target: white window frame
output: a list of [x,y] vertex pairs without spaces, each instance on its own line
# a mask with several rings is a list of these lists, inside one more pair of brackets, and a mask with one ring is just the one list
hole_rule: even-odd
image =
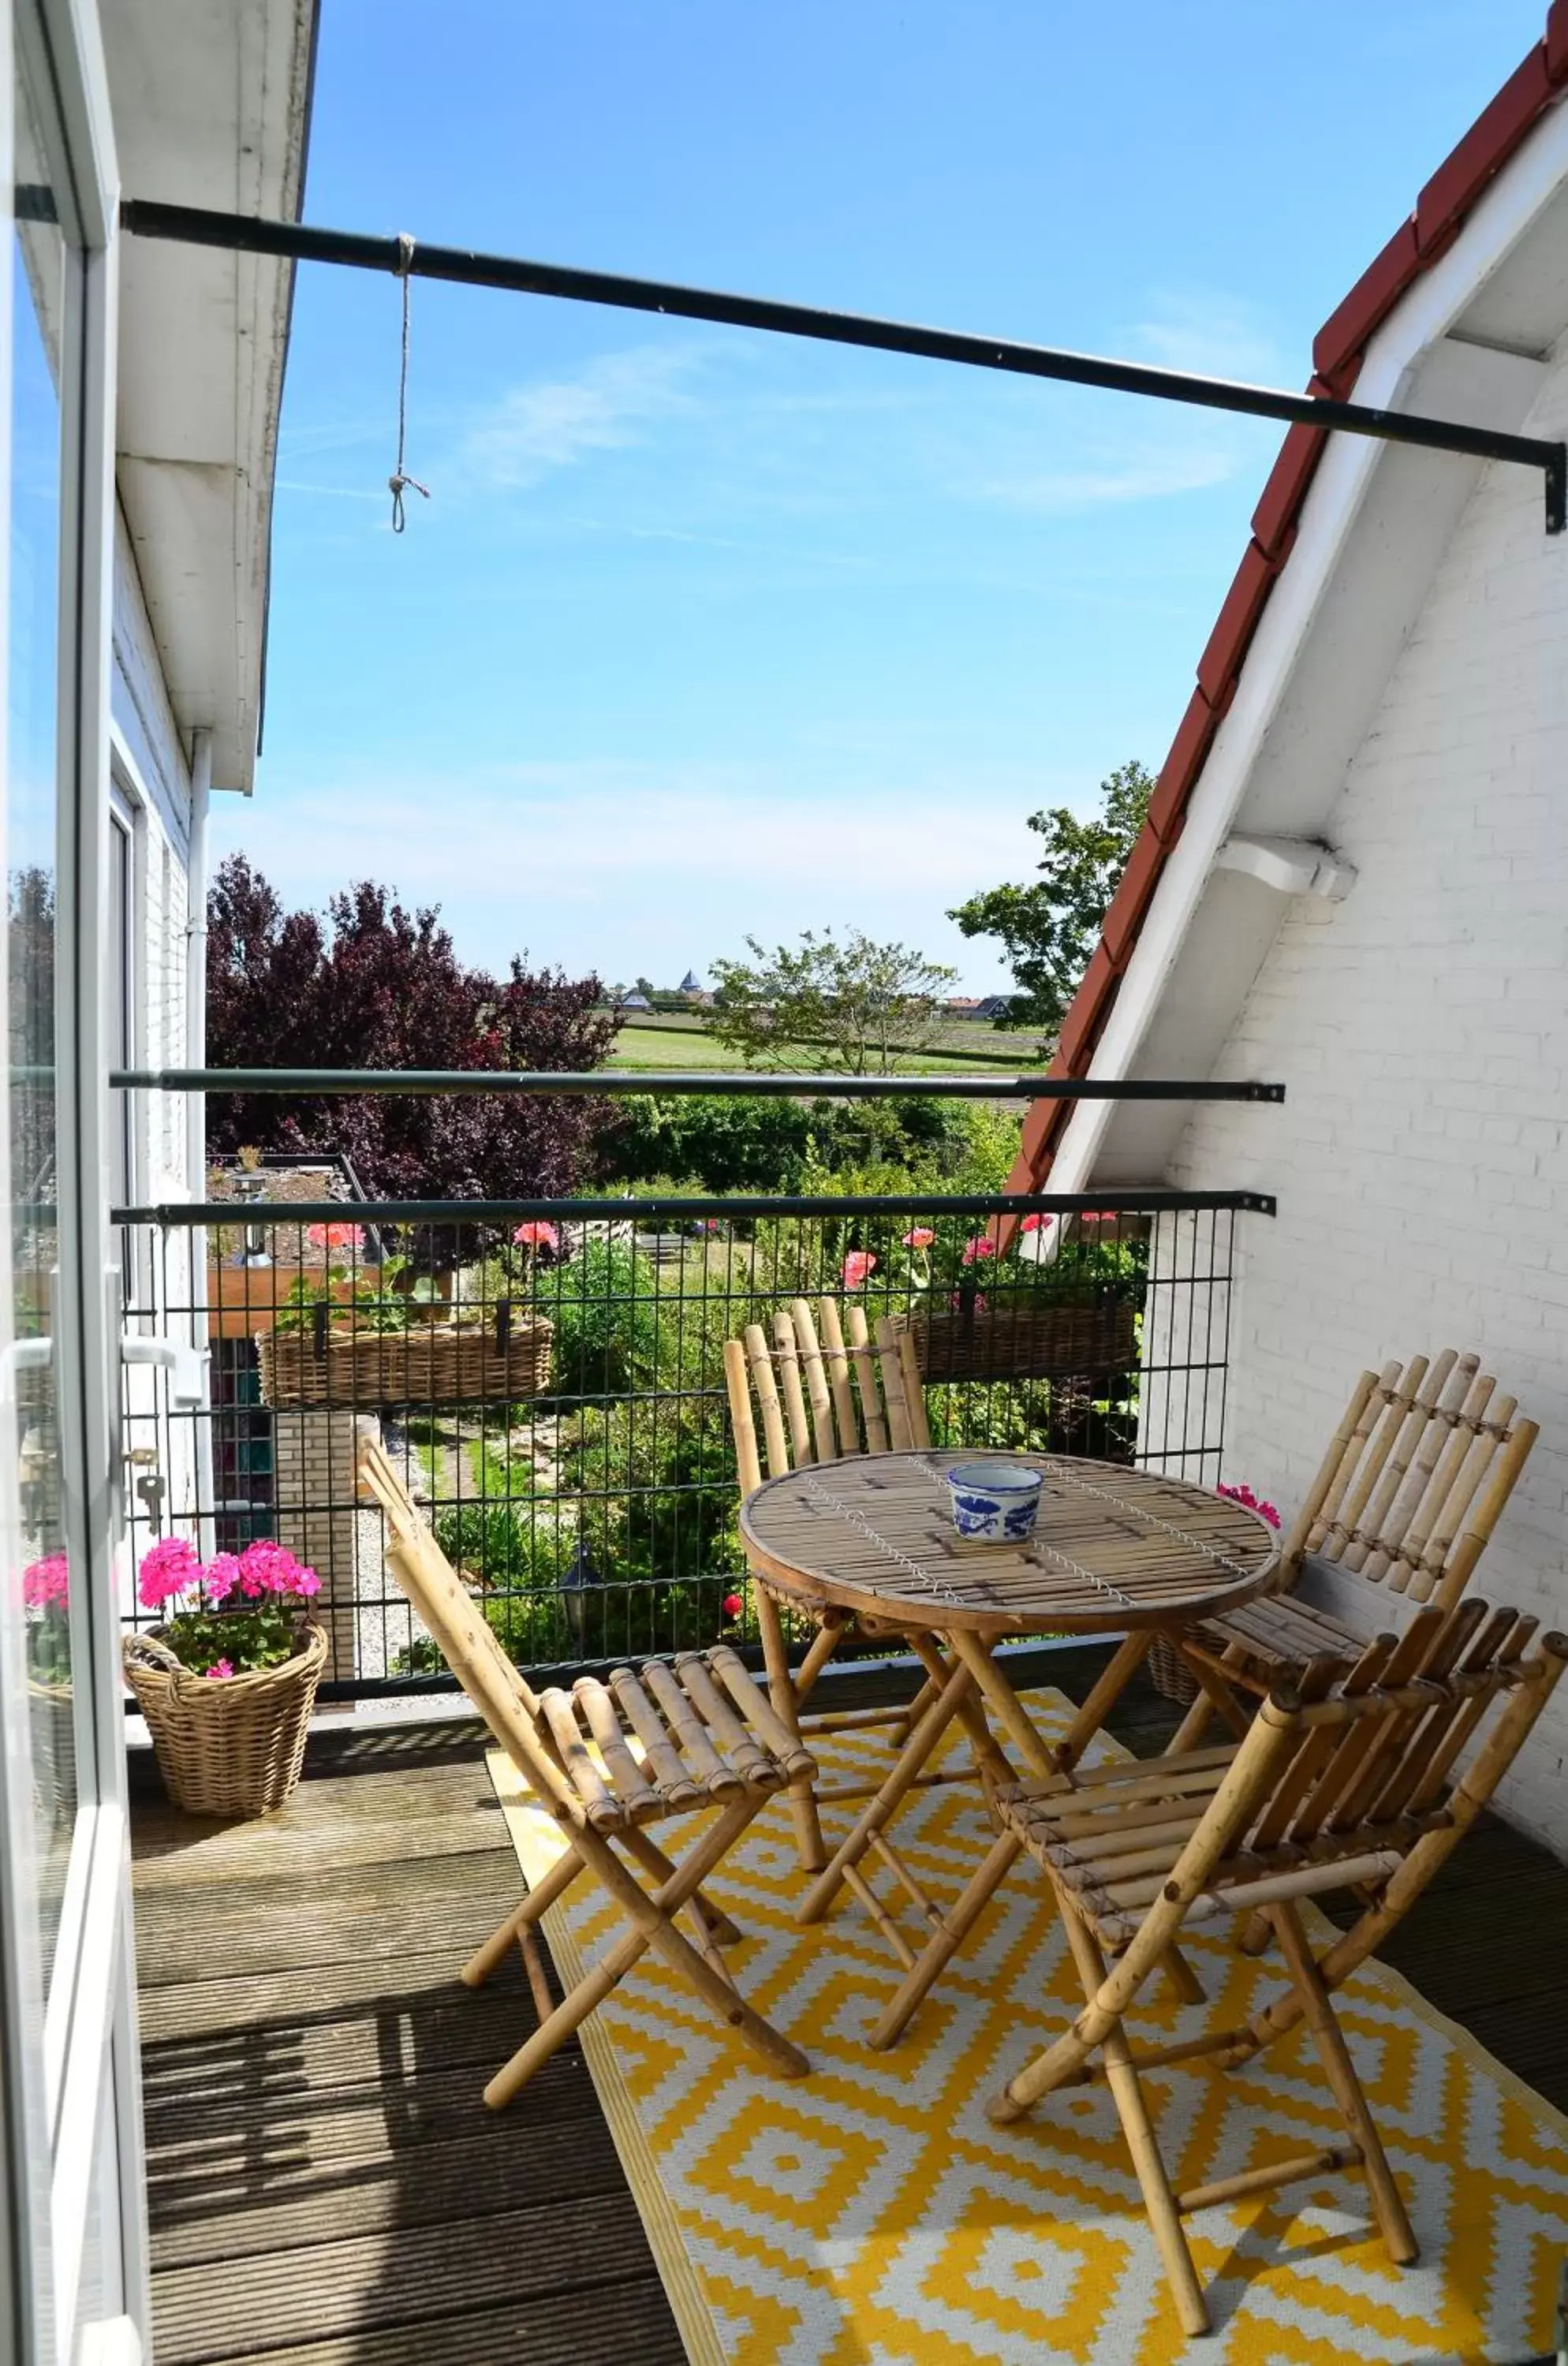
[[[105,1183],[111,1139],[103,963],[108,919],[118,178],[96,0],[16,0],[16,28],[33,84],[51,118],[42,126],[69,268],[61,360],[62,480],[56,1020],[59,1283],[53,1313],[60,1402],[62,1509],[73,1574],[71,1617],[79,1803],[40,2045],[37,2019],[40,1982],[27,1735],[6,1734],[0,1762],[0,2336],[21,2366],[76,2366],[90,2349],[134,2360],[150,2344],[150,2315],[130,1893],[124,1718],[114,1564],[119,1530],[117,1391],[120,1282],[111,1257]],[[0,109],[4,205],[12,188],[10,12],[0,32],[6,97]],[[9,417],[11,241],[0,276],[0,393]],[[96,2270],[108,2317],[85,2324],[84,2278]],[[9,499],[8,445],[0,441],[0,503]]]

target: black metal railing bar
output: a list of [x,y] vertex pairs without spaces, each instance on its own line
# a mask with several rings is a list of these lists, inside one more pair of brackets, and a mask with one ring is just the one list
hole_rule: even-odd
[[580,1071],[394,1070],[279,1068],[193,1069],[111,1070],[110,1088],[172,1092],[301,1095],[367,1094],[371,1096],[513,1094],[550,1096],[687,1094],[861,1099],[913,1098],[1050,1100],[1283,1102],[1283,1085],[1243,1080],[1075,1079],[1027,1074],[1007,1076],[796,1074],[786,1072],[670,1072],[626,1069]]

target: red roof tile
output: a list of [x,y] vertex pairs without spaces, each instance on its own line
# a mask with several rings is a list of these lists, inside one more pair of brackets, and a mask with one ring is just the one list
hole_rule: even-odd
[[1419,194],[1415,215],[1416,239],[1422,257],[1473,208],[1488,184],[1520,144],[1552,97],[1544,40],[1522,63]]
[[1268,557],[1255,542],[1248,544],[1197,669],[1198,688],[1216,715],[1222,715],[1229,705],[1241,666],[1278,572],[1278,563]]
[[[1051,1075],[1083,1075],[1091,1060],[1170,849],[1179,834],[1221,715],[1228,705],[1265,603],[1293,544],[1297,521],[1326,440],[1326,431],[1302,424],[1290,427],[1253,517],[1253,535],[1199,664],[1198,681],[1154,791],[1145,823],[1102,925],[1102,937],[1065,1020]],[[1544,39],[1527,57],[1421,191],[1415,213],[1390,240],[1317,333],[1312,393],[1346,398],[1355,384],[1366,343],[1411,286],[1452,242],[1469,212],[1568,81],[1568,0],[1551,0]],[[1009,1189],[1042,1189],[1074,1104],[1036,1103],[1028,1113]]]
[[1271,557],[1283,557],[1294,536],[1299,511],[1327,442],[1326,431],[1297,423],[1288,431],[1251,520],[1253,535],[1259,547]]
[[1367,342],[1405,290],[1419,265],[1416,220],[1412,218],[1404,221],[1318,332],[1312,353],[1315,370],[1329,373],[1352,361],[1358,365]]

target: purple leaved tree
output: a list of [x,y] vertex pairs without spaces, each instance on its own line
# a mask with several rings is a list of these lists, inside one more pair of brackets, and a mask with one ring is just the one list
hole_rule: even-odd
[[[397,1069],[591,1070],[603,1063],[615,1031],[613,1018],[596,1011],[600,981],[513,963],[505,980],[460,963],[434,909],[409,912],[389,890],[366,881],[331,899],[326,916],[286,911],[276,891],[242,854],[220,866],[209,895],[208,1048],[209,1065]],[[584,1097],[484,1096],[310,1097],[209,1096],[209,1149],[344,1153],[371,1197],[464,1199],[565,1196],[592,1181],[596,1142],[615,1121],[606,1102]]]

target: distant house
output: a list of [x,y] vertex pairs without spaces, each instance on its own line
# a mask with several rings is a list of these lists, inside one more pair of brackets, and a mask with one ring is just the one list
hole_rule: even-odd
[[945,1007],[949,1013],[956,1018],[972,1018],[977,1015],[980,1008],[980,998],[970,996],[954,996],[946,998]]
[[682,996],[694,998],[704,997],[705,991],[701,981],[694,972],[689,970],[682,981],[678,991]]
[[651,1011],[653,1006],[648,997],[639,992],[635,991],[621,997],[617,1007],[622,1010],[647,1012]]
[[1006,1018],[1010,1015],[1012,997],[1003,994],[994,994],[979,1000],[975,1006],[972,1015],[976,1018],[988,1022]]

